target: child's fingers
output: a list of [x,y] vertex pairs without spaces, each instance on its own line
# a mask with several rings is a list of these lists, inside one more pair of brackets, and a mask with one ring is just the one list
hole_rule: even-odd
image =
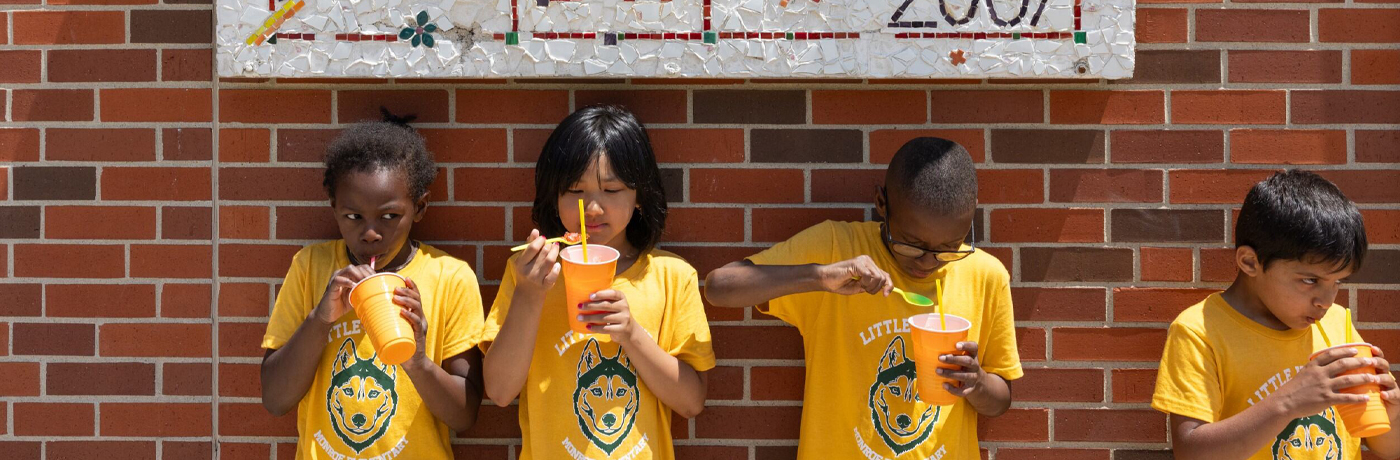
[[1327,387],[1335,391],[1337,391],[1353,387],[1373,383],[1378,383],[1379,379],[1373,374],[1351,374],[1332,378],[1328,383]]
[[[1379,379],[1379,383],[1382,389],[1382,393],[1396,392],[1400,396],[1400,389],[1397,385],[1397,383],[1393,375],[1389,373],[1376,374]],[[1393,398],[1387,397],[1385,398],[1389,400]]]
[[407,287],[395,288],[395,294],[401,296],[421,301],[421,297],[417,290]]
[[960,386],[962,387],[955,386],[950,383],[943,383],[944,389],[954,396],[961,397],[966,397],[969,392],[970,394],[971,388],[968,386]]
[[592,311],[615,312],[623,311],[620,302],[610,301],[590,301],[588,302],[584,302],[579,308],[584,311]]
[[938,374],[944,377],[964,383],[963,387],[967,387],[976,382],[978,374],[975,372],[960,372],[942,368],[937,369]]
[[957,349],[966,352],[970,357],[974,358],[978,355],[979,347],[977,342],[969,341],[959,342],[956,346]]
[[600,302],[605,301],[618,301],[624,298],[623,294],[619,291],[611,289],[607,289],[595,292],[589,296],[590,301],[596,301]]
[[599,313],[583,315],[579,316],[581,322],[592,324],[622,324],[628,319],[627,315],[624,315],[619,312],[609,312],[607,313]]
[[400,315],[407,320],[416,332],[423,332],[426,328],[426,323],[422,316],[419,315],[410,310],[404,309],[400,311]]
[[1318,366],[1326,367],[1341,359],[1354,356],[1358,353],[1354,348],[1348,347],[1343,348],[1336,348],[1325,352],[1317,356],[1314,360]]
[[534,260],[544,246],[544,240],[539,238],[539,231],[535,228],[526,240],[527,244],[525,249],[523,249],[519,260],[526,261],[530,261]]
[[1374,357],[1380,358],[1384,358],[1384,352],[1378,347],[1373,345],[1370,347]]
[[1377,373],[1390,373],[1390,363],[1385,358],[1381,357],[1373,357],[1372,360],[1373,364],[1376,369]]
[[1336,377],[1348,371],[1364,367],[1368,367],[1372,366],[1370,358],[1349,357],[1335,360],[1327,364],[1323,367],[1330,377]]
[[941,355],[940,360],[946,363],[960,366],[966,369],[977,370],[980,366],[972,356],[959,355]]

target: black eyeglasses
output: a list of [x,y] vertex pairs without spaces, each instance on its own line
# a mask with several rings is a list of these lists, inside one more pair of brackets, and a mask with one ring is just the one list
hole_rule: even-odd
[[934,254],[936,259],[941,262],[953,262],[961,260],[975,252],[975,218],[969,230],[969,236],[966,242],[961,245],[958,250],[946,251],[928,249],[893,239],[888,223],[891,219],[891,209],[886,191],[882,186],[880,190],[886,204],[885,221],[881,223],[882,238],[889,246],[891,251],[897,254],[912,258],[919,258],[929,253]]

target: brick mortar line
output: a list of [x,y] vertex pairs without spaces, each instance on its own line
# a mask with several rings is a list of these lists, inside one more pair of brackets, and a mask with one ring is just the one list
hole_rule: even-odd
[[[1224,172],[1254,170],[1268,171],[1295,168],[1319,171],[1394,171],[1394,163],[1304,164],[1270,163],[1194,163],[1190,164],[1170,163],[988,163],[977,165],[977,170],[1027,170],[1046,169],[1050,171],[1063,170],[1142,170]],[[659,163],[662,169],[744,170],[865,171],[884,171],[889,166],[882,164],[853,163]],[[301,162],[283,163],[227,163],[217,167],[224,169],[321,169],[320,163]],[[75,161],[58,163],[63,166],[82,167],[105,167],[190,168],[204,166],[199,164],[155,164],[132,166],[130,162],[124,163]],[[439,163],[439,167],[452,171],[459,169],[529,169],[529,164],[444,163]],[[490,203],[501,205],[518,205],[531,203],[527,201],[474,201],[430,201],[432,205]],[[43,162],[9,163],[13,166],[48,166]],[[723,202],[728,204],[781,205],[785,203],[745,203]],[[276,202],[309,202],[313,200],[272,200]],[[266,202],[262,200],[240,199],[235,202]],[[28,201],[78,201],[74,200],[23,200]],[[1384,129],[1375,131],[1391,131]]]
[[[798,91],[805,90],[838,91],[853,89],[876,91],[915,90],[937,91],[988,90],[1080,89],[1089,88],[1159,88],[1165,85],[1200,87],[1225,83],[1232,85],[1250,85],[1255,83],[1213,82],[1209,83],[1135,82],[1131,80],[1038,81],[1033,79],[1019,80],[1013,82],[939,83],[945,79],[929,78],[926,83],[897,83],[859,82],[790,84],[752,83],[707,87],[699,90],[720,91]],[[638,86],[624,83],[592,84],[586,82],[553,84],[515,83],[476,83],[463,78],[459,81],[414,83],[410,82],[392,83],[350,82],[222,82],[227,88],[243,90],[303,90],[386,91],[501,90],[602,92],[622,90],[633,93],[658,92],[677,92],[693,89],[698,85],[686,84]],[[1145,51],[1336,51],[1356,49],[1393,49],[1394,43],[1329,43],[1253,43],[1234,45],[1227,43],[1172,44],[1138,44],[1138,49]],[[1344,83],[1285,83],[1290,85],[1353,86]],[[44,45],[16,45],[15,49],[54,49]],[[814,124],[808,116],[806,124]],[[147,49],[125,47],[121,49]]]
[[[220,219],[221,204],[219,190],[220,137],[221,129],[220,92],[221,84],[217,76],[218,57],[212,55],[210,65],[211,130],[210,171],[211,215],[210,219],[211,273],[210,311],[211,369],[211,433],[214,438],[211,443],[212,458],[216,459],[220,458],[220,373],[219,358],[221,354],[219,336],[221,284],[218,280],[222,278],[219,267],[221,242]],[[270,158],[276,158],[276,145],[269,136]],[[269,229],[269,236],[275,235],[274,229]],[[270,215],[269,222],[274,220],[276,215]],[[276,134],[274,130],[268,133],[270,137]],[[276,449],[271,447],[272,454],[276,455]]]

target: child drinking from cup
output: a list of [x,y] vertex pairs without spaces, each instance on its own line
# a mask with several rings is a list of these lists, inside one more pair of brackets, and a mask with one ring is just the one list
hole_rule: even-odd
[[[262,345],[267,350],[261,368],[263,405],[276,416],[297,408],[297,459],[366,458],[392,454],[413,459],[451,459],[450,431],[464,431],[474,423],[481,399],[481,353],[475,348],[484,319],[477,278],[467,263],[409,237],[413,225],[424,217],[436,168],[421,136],[402,119],[386,115],[387,121],[357,123],[346,128],[328,147],[324,183],[342,239],[306,246],[295,255],[276,300]],[[370,329],[351,305],[351,291],[358,281],[383,272],[397,273],[403,286],[392,291],[392,302],[411,329],[416,349],[399,365],[388,364],[366,332]]]
[[[1393,426],[1400,415],[1400,393],[1381,350],[1363,343],[1360,357],[1356,347],[1331,347],[1332,343],[1364,342],[1351,325],[1345,307],[1333,308],[1342,281],[1360,268],[1368,246],[1361,214],[1334,184],[1313,173],[1294,170],[1276,174],[1252,187],[1246,196],[1235,229],[1237,277],[1229,287],[1186,309],[1171,323],[1151,406],[1169,414],[1173,449],[1177,459],[1360,459],[1359,422],[1350,427],[1341,412],[1371,398],[1384,399],[1383,414],[1371,414]],[[1400,457],[1400,431],[1390,431],[1364,439],[1372,453],[1385,458]],[[1348,394],[1350,388],[1378,384],[1381,394]]]
[[[884,222],[823,222],[745,260],[733,262],[708,274],[706,296],[715,305],[740,308],[769,302],[764,312],[796,326],[803,336],[806,360],[806,384],[798,454],[799,459],[854,458],[911,458],[978,459],[977,415],[998,416],[1007,410],[1012,399],[1007,381],[1023,376],[1016,346],[1008,272],[998,260],[969,243],[977,200],[976,174],[969,152],[954,142],[936,138],[917,138],[905,144],[890,161],[883,187],[875,194],[875,209]],[[939,356],[917,356],[909,318],[936,310],[934,306],[915,306],[890,293],[896,287],[935,298],[941,282],[947,327],[934,318],[931,324],[945,331],[957,328],[968,338]],[[954,369],[937,369],[935,374],[953,381],[924,392],[915,377],[940,360]]]
[[[486,395],[500,407],[520,396],[519,419],[523,438],[520,459],[627,458],[672,459],[671,411],[690,419],[703,411],[706,392],[705,372],[716,365],[694,268],[676,255],[655,248],[664,227],[668,207],[660,176],[646,131],[630,112],[614,106],[593,106],[572,113],[557,126],[542,149],[535,171],[536,192],[532,214],[535,225],[522,252],[511,258],[486,323],[483,337]],[[585,231],[591,260],[603,254],[615,257],[616,276],[573,309],[582,311],[571,319],[565,304],[570,274],[561,275],[561,245],[545,239]],[[589,335],[571,331],[570,321],[585,323]],[[580,199],[586,227],[580,229]]]

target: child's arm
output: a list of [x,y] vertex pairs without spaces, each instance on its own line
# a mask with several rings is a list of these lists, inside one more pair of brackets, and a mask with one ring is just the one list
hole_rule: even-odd
[[582,321],[590,323],[589,330],[598,333],[606,333],[623,348],[639,376],[658,399],[683,417],[693,418],[704,409],[707,386],[707,378],[688,364],[671,355],[659,346],[656,340],[632,320],[629,306],[622,292],[609,289],[593,294],[582,310],[602,312],[582,317]]
[[532,357],[545,296],[548,290],[557,281],[561,269],[558,263],[559,246],[556,242],[545,246],[545,240],[536,229],[529,238],[529,245],[513,264],[517,282],[510,300],[510,309],[496,338],[487,349],[484,360],[486,395],[498,406],[505,407],[518,396],[525,385]]
[[1375,357],[1374,362],[1382,389],[1382,398],[1386,407],[1392,429],[1384,434],[1364,439],[1367,446],[1373,454],[1386,459],[1393,459],[1400,458],[1400,427],[1400,419],[1400,390],[1393,375],[1390,371],[1390,364],[1378,347],[1372,346],[1372,352]]
[[1352,357],[1356,352],[1351,348],[1337,348],[1319,356],[1285,384],[1258,403],[1230,417],[1211,423],[1175,414],[1171,416],[1173,450],[1177,459],[1235,459],[1246,458],[1268,445],[1293,419],[1319,413],[1333,405],[1366,401],[1366,396],[1341,393],[1336,390],[1377,380],[1375,376],[1361,374],[1338,376],[1349,370],[1370,365],[1368,361]]
[[954,395],[965,398],[968,402],[979,414],[991,417],[1000,416],[1010,407],[1011,396],[1008,382],[999,375],[986,372],[982,369],[977,359],[979,348],[977,343],[964,341],[957,344],[958,349],[968,354],[956,355],[949,354],[940,356],[940,361],[961,366],[960,371],[939,368],[936,372],[945,377],[958,381],[962,384],[957,387],[945,382],[943,387]]
[[419,395],[432,414],[445,423],[455,432],[461,432],[470,428],[475,422],[480,404],[481,366],[480,354],[474,349],[446,358],[440,367],[427,357],[425,351],[427,322],[421,303],[421,298],[416,285],[411,279],[406,278],[407,287],[396,288],[394,302],[405,308],[400,313],[414,329],[417,348],[415,354],[402,365]]
[[343,295],[359,280],[374,273],[368,265],[346,267],[333,273],[320,302],[298,328],[285,345],[277,349],[271,349],[266,352],[260,370],[263,404],[270,413],[277,416],[285,414],[295,408],[312,384],[325,343],[325,339],[332,325],[350,309]]
[[777,297],[813,291],[822,291],[851,295],[863,292],[888,295],[893,287],[889,274],[878,267],[869,256],[862,255],[852,259],[825,265],[816,264],[794,265],[758,265],[746,260],[733,262],[713,271],[706,277],[705,296],[713,305],[740,308],[761,304]]

